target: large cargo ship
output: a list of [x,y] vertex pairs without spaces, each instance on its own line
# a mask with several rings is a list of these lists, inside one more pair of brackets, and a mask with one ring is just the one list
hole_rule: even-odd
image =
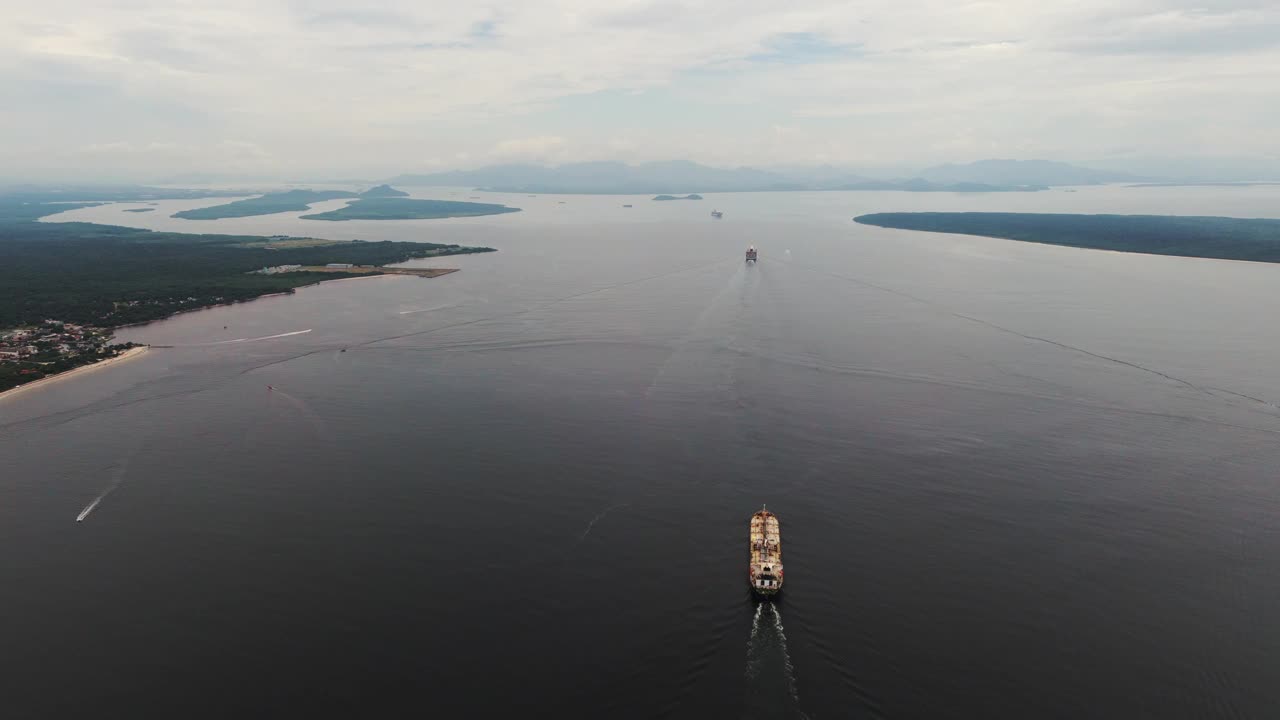
[[780,592],[783,582],[783,567],[781,557],[780,527],[777,517],[762,506],[762,510],[755,513],[750,520],[750,560],[749,581],[754,592],[764,596],[771,596]]

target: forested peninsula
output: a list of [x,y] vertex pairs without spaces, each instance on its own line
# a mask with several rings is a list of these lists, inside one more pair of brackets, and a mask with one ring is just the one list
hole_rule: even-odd
[[[39,222],[40,217],[101,203],[71,200],[63,193],[44,201],[0,196],[0,390],[114,356],[126,348],[106,345],[109,328],[163,318],[178,312],[246,300],[327,280],[382,273],[381,266],[416,258],[493,251],[489,248],[410,242],[329,241],[323,239],[159,232],[127,227],[74,222],[64,223]],[[76,327],[74,337],[62,327]],[[332,264],[351,265],[347,268],[324,267]]]
[[334,221],[361,220],[437,219],[455,217],[469,217],[519,212],[520,209],[499,204],[390,197],[373,197],[360,199],[332,211],[301,216],[301,219]]
[[176,212],[171,217],[194,220],[213,220],[225,218],[254,216],[308,210],[312,204],[329,200],[350,198],[355,201],[331,211],[302,215],[300,219],[338,221],[345,220],[436,219],[454,217],[468,217],[517,212],[521,209],[497,204],[406,198],[408,194],[386,185],[381,185],[364,192],[295,190],[273,193],[214,206]]
[[853,218],[858,223],[888,228],[943,233],[963,234],[1082,248],[1151,254],[1280,263],[1280,219],[1260,219],[1202,216],[1003,213],[910,212],[868,214]]
[[194,220],[212,220],[237,217],[245,217],[279,213],[305,211],[314,203],[335,199],[359,197],[355,192],[338,191],[290,190],[284,192],[272,193],[204,208],[198,208],[176,212],[171,217]]

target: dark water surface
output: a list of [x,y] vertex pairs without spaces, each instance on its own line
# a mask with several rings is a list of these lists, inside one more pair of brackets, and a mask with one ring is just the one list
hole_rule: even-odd
[[[499,247],[497,254],[429,261],[463,271],[435,280],[400,277],[334,282],[238,306],[201,311],[119,334],[159,346],[140,358],[0,400],[0,699],[5,717],[252,717],[288,713],[383,717],[529,716],[675,718],[1271,717],[1280,700],[1280,486],[1280,371],[1276,323],[1280,266],[1106,253],[852,225],[859,212],[928,209],[1150,212],[1268,216],[1275,188],[1096,188],[1064,193],[970,196],[857,193],[736,194],[683,204],[624,198],[494,196],[526,211],[505,217],[442,221],[314,223],[291,214],[210,222],[170,220],[171,211],[213,201],[164,202],[155,214],[125,214],[126,204],[74,211],[57,218],[183,229],[461,242]],[[746,520],[764,502],[781,517],[788,575],[782,600],[758,606],[746,592]],[[748,242],[762,250],[758,267],[740,262]]]

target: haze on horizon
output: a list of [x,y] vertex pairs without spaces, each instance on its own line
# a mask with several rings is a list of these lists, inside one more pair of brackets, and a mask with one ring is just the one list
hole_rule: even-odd
[[41,3],[7,2],[0,30],[0,84],[7,96],[0,117],[0,179],[15,181],[152,181],[179,172],[255,177],[372,178],[512,162],[643,161],[687,159],[718,166],[832,165],[859,168],[917,167],[991,157],[1044,158],[1150,174],[1229,166],[1280,169],[1280,5],[1254,0],[1091,0],[1067,3],[1014,2],[962,3],[927,0],[728,2],[539,0],[488,4],[395,1],[357,5],[329,0],[228,0],[217,3],[53,0]]

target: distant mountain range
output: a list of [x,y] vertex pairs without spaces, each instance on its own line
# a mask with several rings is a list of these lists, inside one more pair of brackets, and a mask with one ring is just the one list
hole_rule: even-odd
[[564,194],[670,194],[720,192],[819,190],[887,190],[921,192],[1000,192],[1044,190],[1052,186],[1144,181],[1150,179],[1049,161],[985,160],[962,165],[940,165],[901,179],[875,179],[830,166],[768,170],[749,168],[717,168],[686,161],[659,162],[630,165],[618,162],[585,162],[551,167],[528,164],[497,165],[476,169],[424,174],[403,174],[386,181],[398,185],[472,187],[492,192]]
[[1038,160],[987,159],[965,164],[946,164],[925,169],[919,173],[921,178],[934,183],[981,183],[995,185],[1042,185],[1047,186],[1080,185],[1149,181],[1149,178],[1118,172],[1080,167],[1061,162]]
[[507,192],[594,194],[672,194],[694,192],[719,192],[805,189],[803,184],[792,181],[779,173],[748,168],[720,169],[685,161],[672,161],[629,165],[618,162],[588,162],[549,167],[534,165],[500,165],[465,171],[457,171],[420,175],[401,175],[387,181],[397,185],[440,185],[477,187],[484,190]]

